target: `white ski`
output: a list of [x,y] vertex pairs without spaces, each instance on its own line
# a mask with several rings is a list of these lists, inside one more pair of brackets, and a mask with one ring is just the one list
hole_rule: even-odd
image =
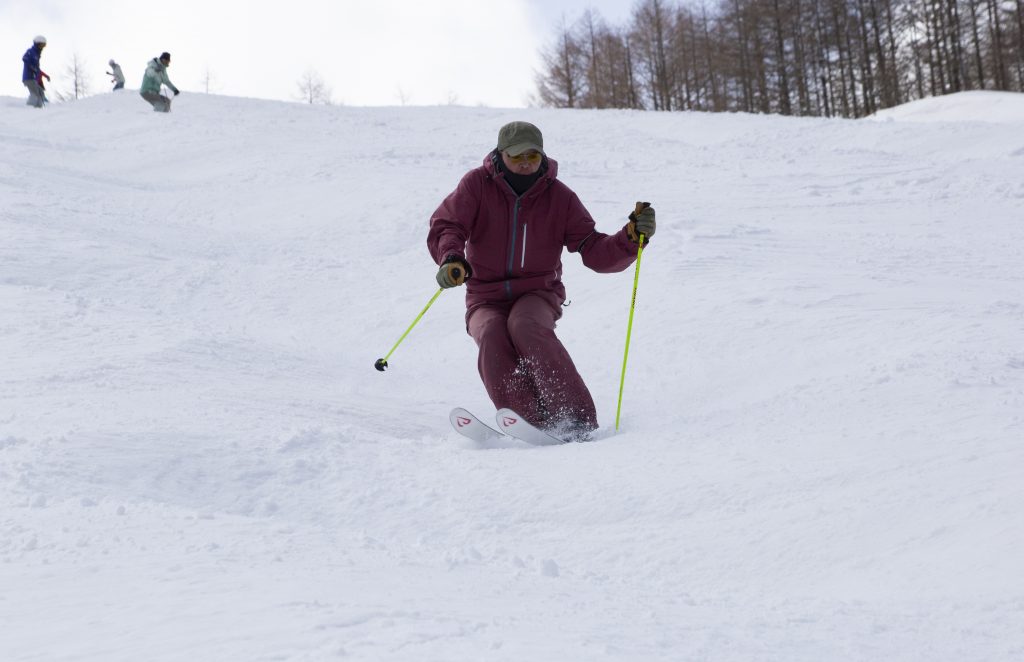
[[464,408],[458,407],[451,410],[450,415],[450,421],[456,432],[479,443],[485,443],[503,438],[505,435],[484,423],[473,414]]
[[562,445],[564,441],[534,426],[511,409],[503,408],[496,411],[496,421],[500,430],[511,436],[533,445],[541,446]]

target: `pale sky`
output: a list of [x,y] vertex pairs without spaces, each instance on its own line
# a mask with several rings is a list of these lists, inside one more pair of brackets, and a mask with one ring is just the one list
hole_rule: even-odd
[[539,50],[550,42],[563,16],[572,23],[589,7],[598,11],[611,25],[625,26],[634,0],[294,0],[273,3],[184,0],[157,2],[149,0],[0,0],[0,44],[7,62],[0,83],[0,96],[28,96],[21,82],[21,58],[37,33],[48,39],[41,66],[52,78],[50,89],[70,89],[67,71],[74,53],[84,62],[92,94],[110,91],[107,61],[113,57],[123,68],[129,88],[138,89],[147,62],[166,50],[173,56],[168,76],[183,93],[203,92],[208,71],[212,93],[268,99],[295,100],[299,94],[298,81],[308,69],[318,74],[331,89],[334,103],[356,105],[430,105],[451,103],[497,107],[524,107],[534,92]]

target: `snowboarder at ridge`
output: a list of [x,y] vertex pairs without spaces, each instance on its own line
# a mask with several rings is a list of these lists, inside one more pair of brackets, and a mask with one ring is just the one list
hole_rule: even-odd
[[169,53],[165,52],[158,58],[153,58],[148,64],[140,90],[140,95],[153,106],[154,111],[163,112],[170,112],[171,99],[161,94],[161,86],[165,85],[172,90],[176,97],[180,92],[169,79],[166,70],[169,66],[171,58]]

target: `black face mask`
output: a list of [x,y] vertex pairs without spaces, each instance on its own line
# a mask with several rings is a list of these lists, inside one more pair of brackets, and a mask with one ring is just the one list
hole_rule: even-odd
[[495,152],[495,157],[497,166],[504,175],[504,177],[517,196],[521,196],[532,187],[535,182],[546,172],[547,166],[547,161],[545,156],[543,159],[540,167],[535,173],[528,175],[522,175],[511,172],[506,166],[500,152]]

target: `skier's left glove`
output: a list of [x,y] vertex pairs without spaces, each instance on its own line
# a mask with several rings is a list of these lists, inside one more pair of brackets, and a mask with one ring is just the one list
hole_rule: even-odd
[[450,288],[462,285],[472,274],[472,270],[465,260],[455,255],[449,255],[441,265],[436,277],[438,284],[443,288]]
[[644,237],[644,246],[648,243],[650,239],[656,231],[655,212],[654,208],[650,206],[649,202],[638,202],[636,204],[635,211],[628,216],[630,222],[627,226],[627,233],[630,239],[634,243],[639,243],[639,237],[642,233]]
[[179,91],[176,87],[173,91],[174,95],[176,96],[180,94],[180,89]]

